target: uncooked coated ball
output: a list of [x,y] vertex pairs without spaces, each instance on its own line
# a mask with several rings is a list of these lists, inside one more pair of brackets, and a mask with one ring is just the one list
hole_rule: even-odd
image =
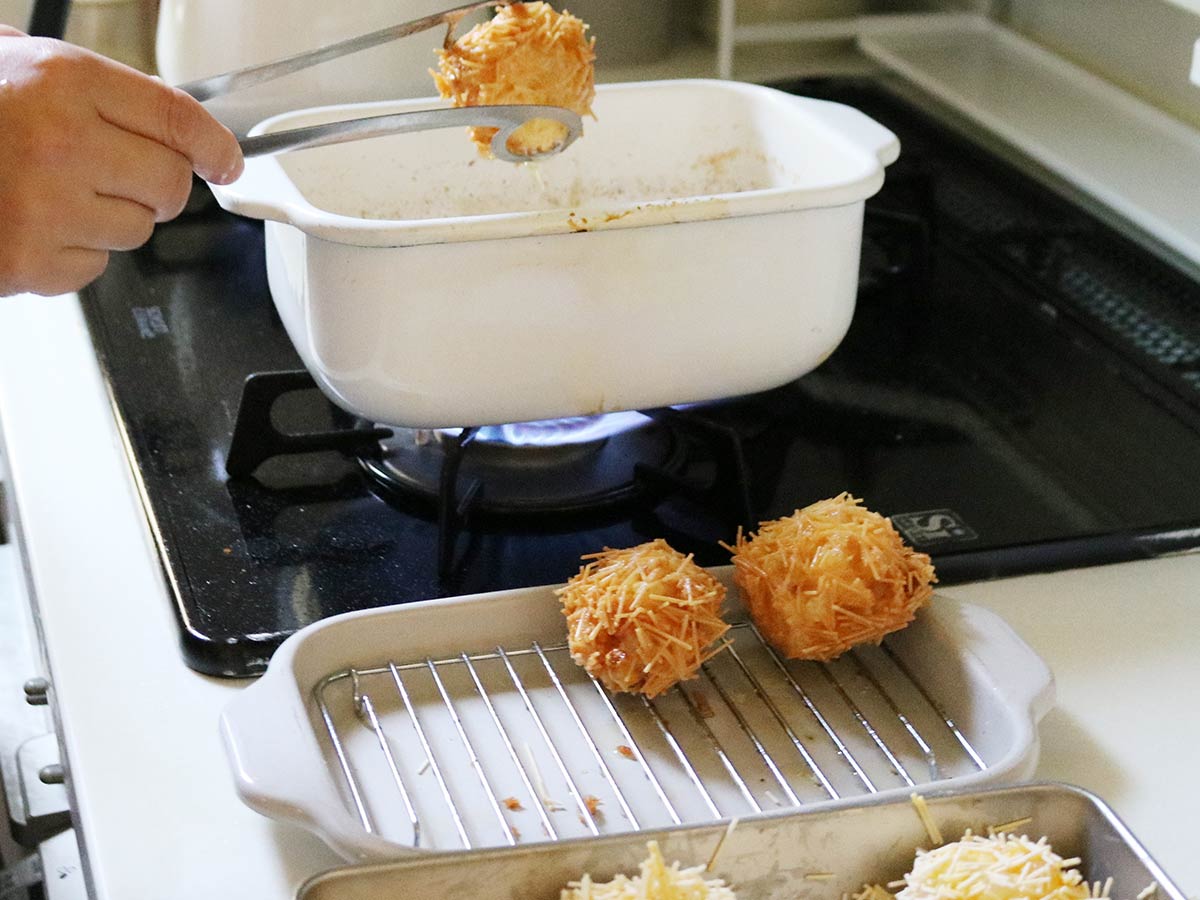
[[951,897],[961,900],[1087,900],[1091,897],[1107,897],[1098,882],[1094,893],[1075,867],[1082,861],[1077,858],[1066,860],[1053,851],[1045,837],[1035,841],[1026,837],[1007,834],[975,835],[968,831],[961,840],[927,851],[919,850],[911,872],[904,876],[904,888],[896,895],[896,900],[940,900]]

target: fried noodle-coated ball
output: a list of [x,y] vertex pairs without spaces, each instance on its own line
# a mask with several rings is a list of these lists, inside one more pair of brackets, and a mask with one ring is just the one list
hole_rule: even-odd
[[[452,101],[455,107],[512,104],[552,105],[569,109],[582,116],[590,114],[594,94],[594,39],[586,36],[587,25],[567,12],[558,13],[545,2],[516,3],[499,8],[492,20],[479,24],[440,51],[439,71],[432,73],[441,96]],[[568,136],[563,123],[542,119],[527,122],[508,139],[510,152],[528,155],[552,150]],[[490,143],[498,129],[487,127],[470,128],[471,136],[484,156],[490,156]]]
[[660,539],[626,549],[608,549],[582,558],[590,561],[558,592],[568,624],[568,642],[573,659],[609,689],[618,692],[639,692],[651,698],[695,675],[701,664],[720,648],[711,647],[730,627],[719,617],[726,590],[718,580],[695,563],[691,555],[684,556]]
[[796,511],[793,515],[760,524],[758,532],[747,539],[739,530],[733,557],[736,584],[753,620],[766,639],[790,659],[830,660],[859,643],[879,643],[884,636],[909,624],[917,611],[929,601],[936,578],[929,556],[909,549],[888,519],[863,507],[859,500],[846,493]]

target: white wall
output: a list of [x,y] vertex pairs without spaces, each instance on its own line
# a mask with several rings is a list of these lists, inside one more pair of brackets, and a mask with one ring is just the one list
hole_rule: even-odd
[[1200,0],[999,0],[994,9],[996,17],[1028,36],[1188,122],[1200,128],[1200,92],[1189,80],[1193,48],[1200,35]]
[[33,0],[0,0],[0,23],[22,28],[26,28]]

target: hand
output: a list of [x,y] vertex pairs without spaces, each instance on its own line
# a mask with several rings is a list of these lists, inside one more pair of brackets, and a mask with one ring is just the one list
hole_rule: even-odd
[[236,179],[242,172],[242,157],[234,136],[189,96],[131,68],[66,43],[28,36],[5,26],[0,30],[0,296],[27,291],[50,295],[76,290],[98,276],[107,265],[109,251],[132,249],[148,241],[155,223],[176,217],[188,199],[194,171],[207,181],[224,185]]

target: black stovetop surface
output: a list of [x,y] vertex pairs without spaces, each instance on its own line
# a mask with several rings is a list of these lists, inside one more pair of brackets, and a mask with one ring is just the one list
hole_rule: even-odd
[[[577,570],[580,554],[663,536],[707,565],[728,562],[717,540],[731,540],[740,523],[776,517],[846,489],[895,519],[911,542],[934,555],[942,583],[1150,556],[1200,544],[1200,286],[1065,200],[873,84],[851,79],[789,84],[790,90],[854,104],[897,132],[904,148],[881,193],[868,203],[860,297],[853,325],[839,350],[815,372],[777,390],[709,405],[657,423],[685,453],[674,474],[693,489],[672,491],[648,476],[639,498],[588,513],[521,519],[467,511],[443,546],[450,547],[440,574],[436,505],[422,497],[383,497],[352,456],[330,451],[270,459],[249,476],[230,478],[224,470],[243,382],[250,373],[302,367],[274,312],[266,283],[261,226],[220,212],[202,188],[185,217],[160,227],[145,249],[115,256],[108,272],[83,294],[85,311],[128,442],[178,612],[184,656],[192,667],[217,675],[259,673],[282,638],[310,622],[341,612],[421,599],[563,581]],[[287,394],[275,413],[292,430],[320,431],[342,419],[316,390]]]

